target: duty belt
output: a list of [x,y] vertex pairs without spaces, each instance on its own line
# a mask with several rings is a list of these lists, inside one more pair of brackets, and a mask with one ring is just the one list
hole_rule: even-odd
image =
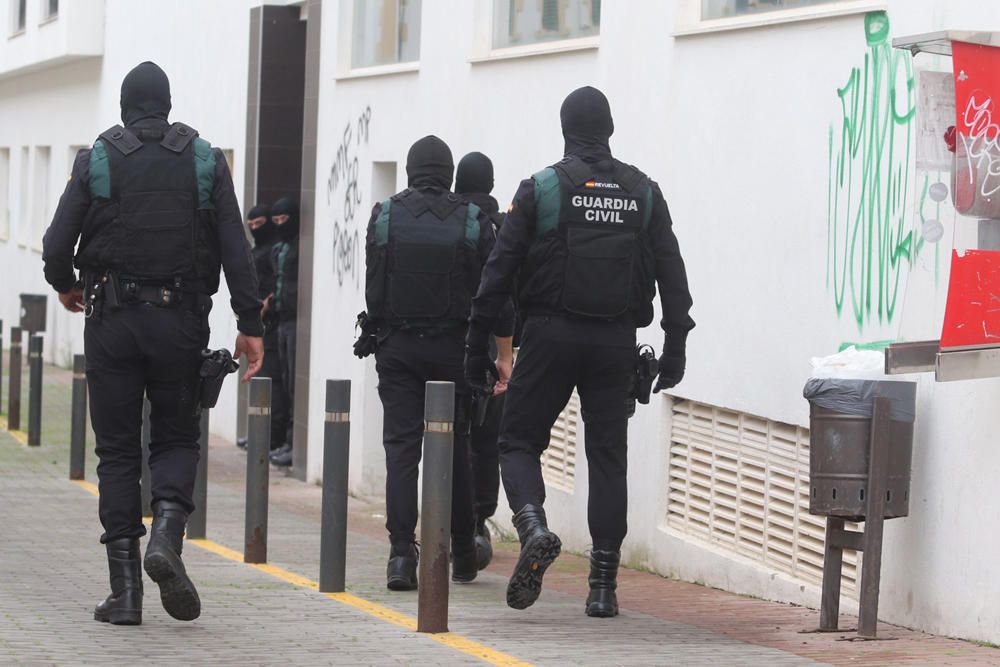
[[194,310],[197,306],[197,300],[196,295],[185,293],[175,288],[155,283],[144,282],[128,279],[119,279],[121,299],[123,304],[138,303],[146,303],[162,307],[170,308],[184,305]]

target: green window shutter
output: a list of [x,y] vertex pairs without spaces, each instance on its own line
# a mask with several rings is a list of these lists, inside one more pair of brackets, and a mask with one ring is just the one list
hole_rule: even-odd
[[386,199],[381,203],[381,207],[379,215],[376,220],[375,225],[375,237],[376,245],[381,246],[385,246],[388,242],[391,199]]
[[210,202],[214,184],[216,161],[215,153],[209,142],[197,136],[193,143],[199,198],[199,205],[204,206]]
[[470,202],[467,207],[467,213],[465,231],[465,239],[467,243],[473,246],[478,246],[481,231],[478,217],[481,209],[475,204]]
[[561,204],[561,198],[558,175],[553,167],[549,167],[533,175],[535,186],[536,230],[539,235],[557,228]]
[[110,168],[107,153],[103,141],[99,139],[94,144],[90,155],[89,176],[89,186],[91,197],[94,198],[100,197],[105,198],[110,198]]

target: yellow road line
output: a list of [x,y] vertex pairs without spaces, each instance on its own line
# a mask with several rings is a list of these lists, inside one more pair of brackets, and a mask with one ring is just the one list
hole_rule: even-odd
[[[505,667],[531,667],[531,663],[520,660],[508,654],[495,650],[455,633],[428,634],[424,636],[445,646],[480,659],[490,664]],[[274,565],[268,564],[251,564],[243,563],[243,554],[213,541],[205,539],[188,539],[189,543],[228,560],[244,564],[292,585],[318,592],[319,586],[317,582]],[[323,593],[326,597],[358,610],[373,617],[398,626],[412,632],[417,631],[417,619],[384,606],[345,592],[346,593]],[[89,482],[78,480],[72,481],[80,487],[95,496],[99,495],[97,487]]]
[[11,430],[8,428],[8,424],[6,416],[0,416],[0,429],[5,431],[21,444],[28,447],[27,436],[25,432],[17,430]]

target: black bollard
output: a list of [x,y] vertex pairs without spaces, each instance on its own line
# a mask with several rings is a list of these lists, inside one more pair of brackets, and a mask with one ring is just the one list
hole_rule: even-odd
[[205,539],[207,523],[207,491],[209,427],[209,409],[202,409],[200,420],[199,457],[193,496],[194,510],[189,516],[186,535],[189,539]]
[[20,430],[22,363],[22,329],[18,327],[11,327],[10,359],[9,401],[8,408],[8,428],[13,431]]
[[252,378],[249,387],[247,466],[245,511],[245,540],[244,563],[267,563],[268,494],[270,439],[271,401],[271,378]]
[[81,480],[85,478],[86,426],[87,390],[84,355],[74,355],[72,390],[71,416],[70,461],[69,480]]
[[452,466],[454,440],[455,386],[450,382],[427,382],[425,393],[425,429],[423,447],[423,468],[421,522],[421,552],[419,578],[417,632],[441,633],[448,630],[449,562],[452,492]]
[[319,592],[341,592],[345,591],[348,502],[348,480],[350,425],[350,400],[351,380],[328,380],[326,388],[326,411],[324,444]]
[[151,406],[148,398],[144,398],[143,405],[141,436],[141,501],[143,517],[152,517],[151,501],[152,503],[151,475],[149,465],[149,447],[151,439],[151,429],[150,418]]
[[42,394],[43,350],[43,336],[35,334],[29,338],[29,400],[28,423],[28,435],[27,440],[29,446],[41,446]]

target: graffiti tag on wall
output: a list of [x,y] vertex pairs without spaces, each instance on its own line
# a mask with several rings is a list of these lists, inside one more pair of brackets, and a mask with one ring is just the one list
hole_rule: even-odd
[[363,267],[363,248],[364,230],[357,225],[355,218],[363,199],[359,184],[359,156],[361,147],[368,144],[370,122],[372,113],[370,105],[353,120],[346,124],[328,176],[327,187],[327,202],[333,212],[333,266],[339,285],[344,286],[345,282],[359,288]]
[[889,20],[885,11],[866,14],[864,25],[868,49],[862,66],[852,68],[845,85],[837,90],[842,112],[839,126],[831,125],[829,132],[829,154],[827,286],[832,289],[838,316],[848,307],[860,332],[869,323],[891,324],[898,305],[904,272],[922,250],[924,242],[908,212],[912,131],[916,107],[915,85],[909,53],[891,48],[889,36]]

